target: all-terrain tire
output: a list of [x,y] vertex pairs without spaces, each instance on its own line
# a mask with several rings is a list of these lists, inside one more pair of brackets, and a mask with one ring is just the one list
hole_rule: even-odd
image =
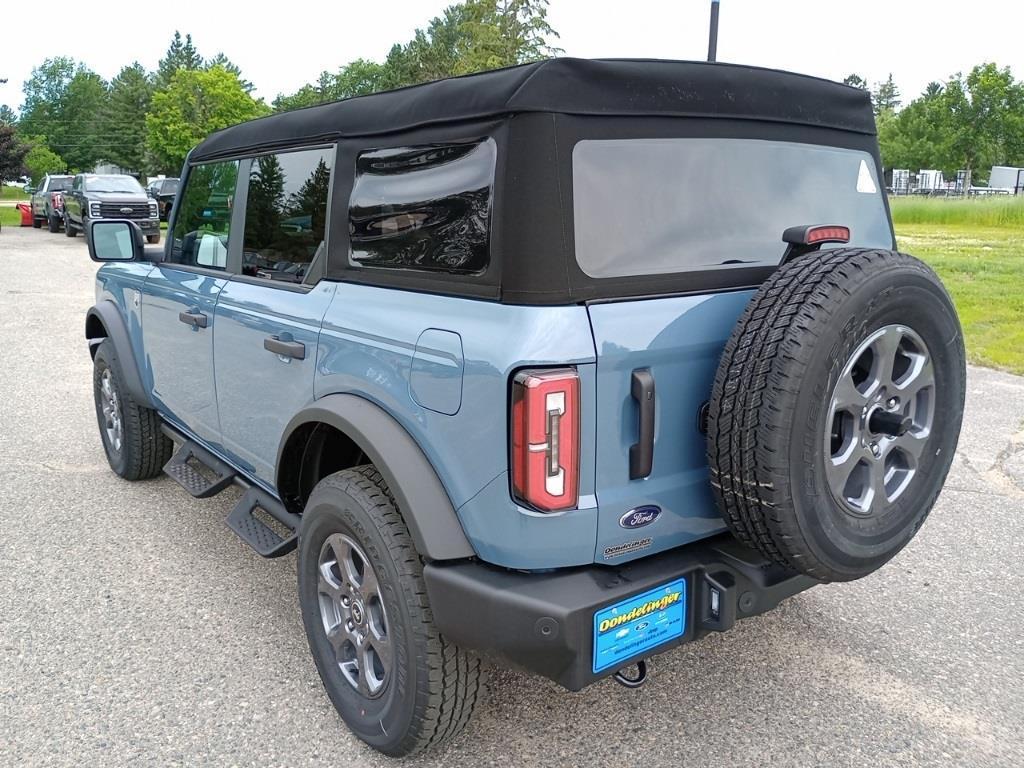
[[50,233],[56,233],[60,231],[61,220],[57,217],[52,215],[47,217],[48,229]]
[[[173,442],[160,430],[160,420],[155,410],[143,406],[135,402],[125,386],[119,360],[113,345],[108,339],[99,344],[94,359],[93,387],[98,426],[106,455],[111,468],[120,477],[132,481],[152,478],[160,474],[173,452]],[[107,382],[113,389],[117,409],[120,415],[120,445],[115,445],[108,433],[106,418],[104,414],[104,376],[109,371]]]
[[[483,693],[484,673],[479,658],[458,648],[441,635],[434,623],[423,577],[423,565],[407,526],[379,472],[370,464],[329,475],[313,489],[303,515],[298,554],[298,586],[302,615],[312,655],[328,696],[352,732],[375,749],[392,756],[406,756],[444,743],[463,730]],[[329,536],[338,534],[351,537],[366,555],[375,572],[387,618],[393,663],[383,690],[374,698],[367,698],[355,688],[341,672],[334,647],[329,643],[320,604],[319,561]]]
[[[808,254],[781,267],[755,293],[735,327],[721,357],[710,401],[707,444],[713,491],[722,516],[736,537],[774,561],[822,581],[845,581],[863,577],[888,561],[912,539],[933,507],[951,465],[961,426],[965,389],[965,361],[962,332],[951,300],[933,271],[912,256],[892,251],[846,248]],[[929,430],[921,430],[921,456],[906,485],[890,501],[883,491],[879,514],[854,514],[844,493],[837,494],[828,477],[829,446],[843,422],[854,417],[834,417],[836,386],[867,341],[891,328],[902,334],[908,327],[926,347],[934,373],[933,403],[922,402],[934,411]],[[855,446],[868,460],[877,443]],[[862,411],[886,409],[886,402],[871,401]],[[887,396],[896,411],[899,389],[893,386]],[[880,477],[885,478],[888,465],[883,463]]]
[[66,237],[70,238],[74,238],[76,235],[76,231],[71,222],[69,217],[65,213],[64,220],[64,230]]
[[32,221],[32,227],[37,229],[41,228],[42,224],[42,219],[37,217],[33,216]]

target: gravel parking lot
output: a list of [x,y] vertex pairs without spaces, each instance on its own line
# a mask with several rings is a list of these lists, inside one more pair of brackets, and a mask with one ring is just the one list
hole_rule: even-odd
[[[82,334],[84,312],[93,300],[93,273],[82,239],[5,226],[0,237],[0,544],[0,766],[287,765],[393,765],[349,735],[323,693],[304,639],[295,595],[294,556],[263,562],[224,526],[234,492],[204,502],[194,500],[167,478],[130,485],[109,472],[96,431],[91,392],[91,365]],[[655,659],[652,681],[640,691],[627,691],[609,680],[573,695],[541,679],[496,670],[491,674],[489,698],[466,733],[446,750],[408,762],[415,765],[476,766],[586,765],[863,766],[870,765],[1021,766],[1024,754],[1024,378],[972,367],[963,437],[951,478],[930,520],[907,550],[877,574],[854,584],[821,586],[786,602],[779,610]]]

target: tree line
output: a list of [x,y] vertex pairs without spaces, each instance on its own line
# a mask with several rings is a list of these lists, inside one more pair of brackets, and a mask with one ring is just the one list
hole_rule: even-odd
[[845,79],[845,83],[871,92],[883,164],[888,168],[938,169],[950,178],[959,170],[969,170],[974,183],[985,182],[993,165],[1024,166],[1024,82],[1016,81],[1009,67],[1000,67],[993,63],[982,63],[966,74],[956,73],[943,82],[935,81],[928,84],[921,95],[904,105],[892,76],[870,88],[863,77],[853,73]]
[[[253,86],[222,52],[206,60],[193,45],[190,35],[176,33],[154,73],[136,62],[128,64],[109,83],[83,64],[66,57],[48,58],[35,68],[24,85],[24,100],[17,115],[6,105],[0,105],[0,178],[11,178],[25,171],[36,181],[47,173],[88,170],[106,162],[143,176],[178,173],[189,149],[214,131],[254,117],[446,77],[534,61],[562,53],[552,42],[559,36],[547,21],[547,0],[464,0],[445,9],[404,43],[395,43],[382,62],[358,58],[289,94],[280,94],[269,104],[253,95]],[[887,168],[939,169],[950,175],[963,168],[972,171],[975,182],[984,181],[992,164],[1024,165],[1024,84],[1014,79],[1010,69],[984,62],[967,73],[931,83],[921,95],[904,105],[892,76],[870,88],[865,78],[852,73],[844,82],[872,92],[883,162]]]

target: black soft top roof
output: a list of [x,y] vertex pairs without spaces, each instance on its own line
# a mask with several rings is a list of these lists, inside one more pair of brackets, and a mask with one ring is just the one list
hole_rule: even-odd
[[282,113],[236,125],[211,135],[190,154],[193,162],[239,153],[296,144],[391,133],[434,124],[498,117],[517,113],[546,112],[579,115],[627,116],[718,117],[821,127],[872,135],[876,130],[868,92],[842,84],[798,74],[741,65],[663,60],[592,60],[560,58],[443,80]]

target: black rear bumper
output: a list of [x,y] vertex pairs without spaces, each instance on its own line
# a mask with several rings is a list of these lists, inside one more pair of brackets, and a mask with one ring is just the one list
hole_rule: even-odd
[[513,665],[541,675],[575,691],[615,672],[616,667],[593,673],[594,614],[599,610],[677,579],[686,579],[685,629],[682,636],[624,660],[618,669],[714,631],[726,631],[739,619],[769,611],[781,601],[818,583],[770,563],[725,534],[616,567],[595,565],[546,573],[513,572],[477,562],[430,563],[424,572],[434,618],[441,632],[461,647],[502,657]]

